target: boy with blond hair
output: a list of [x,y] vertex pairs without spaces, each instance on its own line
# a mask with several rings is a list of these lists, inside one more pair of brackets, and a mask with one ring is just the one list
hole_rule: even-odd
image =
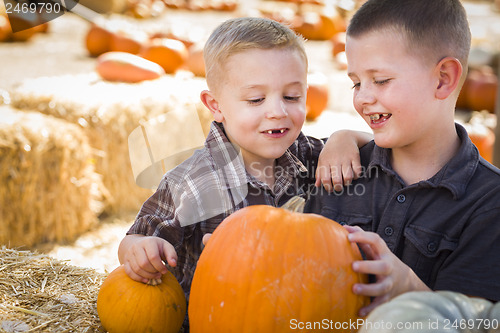
[[374,141],[361,148],[361,163],[367,172],[352,184],[358,191],[345,191],[343,195],[320,195],[312,197],[307,204],[306,211],[319,213],[347,225],[350,241],[359,244],[369,260],[353,263],[354,271],[375,275],[377,281],[372,284],[357,284],[353,287],[354,293],[374,297],[374,301],[360,312],[365,315],[378,305],[404,292],[415,290],[449,290],[496,301],[500,301],[500,266],[497,261],[500,250],[500,171],[482,158],[470,140],[464,128],[454,122],[455,103],[466,75],[471,36],[465,10],[459,0],[368,0],[354,15],[347,30],[346,52],[348,63],[348,74],[354,85],[353,106],[373,130]]
[[[262,204],[280,206],[295,195],[305,195],[314,184],[314,171],[324,141],[304,136],[301,131],[305,118],[305,106],[307,83],[307,58],[302,39],[291,30],[278,22],[261,18],[239,18],[226,21],[216,28],[207,41],[204,52],[208,90],[201,91],[200,99],[215,116],[204,147],[183,163],[165,174],[157,190],[143,205],[134,223],[119,246],[118,255],[127,273],[132,279],[144,282],[161,277],[167,270],[166,262],[172,270],[189,298],[190,285],[202,248],[202,236],[213,232],[223,219],[237,210],[249,205]],[[325,150],[332,164],[327,168],[335,173],[355,149],[359,138],[360,146],[370,139],[364,132],[330,137]],[[359,164],[359,160],[349,161],[343,171],[347,182],[353,173],[351,165]]]

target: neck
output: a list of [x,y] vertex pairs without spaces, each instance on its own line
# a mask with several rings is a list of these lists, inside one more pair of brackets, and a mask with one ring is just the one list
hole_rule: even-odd
[[392,149],[391,163],[393,168],[396,172],[403,180],[408,185],[431,178],[445,166],[448,162],[457,152],[460,146],[460,140],[453,125],[453,130],[442,131],[433,137],[428,136],[425,140],[413,143],[407,146],[395,148]]
[[245,156],[243,156],[245,167],[248,173],[260,181],[264,182],[271,188],[273,188],[275,181],[275,159],[261,159],[257,160],[245,158]]

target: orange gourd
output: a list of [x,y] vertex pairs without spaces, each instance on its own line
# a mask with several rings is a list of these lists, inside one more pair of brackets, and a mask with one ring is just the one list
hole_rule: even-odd
[[111,51],[100,55],[97,59],[96,70],[101,77],[106,80],[131,83],[135,83],[143,81],[156,79],[165,74],[164,70],[157,64],[136,55],[124,52],[117,52]]
[[[352,271],[352,262],[362,258],[356,245],[350,243],[347,238],[348,233],[340,224],[319,215],[293,212],[286,209],[263,205],[257,205],[244,208],[232,214],[219,225],[204,248],[197,265],[191,287],[189,310],[190,329],[192,333],[209,332],[272,332],[276,333],[293,331],[293,325],[299,322],[314,322],[343,323],[357,320],[357,311],[368,303],[368,298],[354,295],[352,289],[354,283],[366,283],[367,277]],[[297,205],[293,203],[288,206],[293,208]]]
[[143,283],[132,280],[126,273],[123,264],[111,272],[100,288],[97,299],[97,311],[103,327],[110,333],[178,333],[185,318],[186,304],[184,293],[180,285],[171,273],[163,274],[161,283],[156,285]]
[[174,73],[185,63],[188,56],[188,50],[183,42],[175,39],[163,38],[155,38],[143,47],[140,54],[143,57],[160,65],[164,69],[166,73]]

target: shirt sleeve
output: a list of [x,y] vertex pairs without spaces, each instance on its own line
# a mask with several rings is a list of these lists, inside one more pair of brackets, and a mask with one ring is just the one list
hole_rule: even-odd
[[175,215],[175,209],[174,200],[168,182],[168,178],[164,177],[155,193],[144,202],[133,224],[126,234],[139,234],[147,236],[156,236],[166,240],[173,245],[176,250],[182,245],[183,229]]
[[296,140],[293,145],[289,148],[291,153],[295,155],[308,169],[313,171],[313,175],[317,164],[320,153],[324,146],[328,138],[323,139],[319,139],[309,136],[305,135],[301,132]]

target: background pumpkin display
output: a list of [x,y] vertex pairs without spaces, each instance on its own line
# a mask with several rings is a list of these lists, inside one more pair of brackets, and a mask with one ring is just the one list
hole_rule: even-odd
[[326,318],[334,322],[345,322],[356,319],[358,310],[368,303],[368,298],[354,295],[351,290],[354,283],[366,281],[366,276],[355,273],[351,267],[352,261],[361,259],[359,249],[347,240],[347,231],[334,221],[317,215],[291,212],[285,209],[268,206],[250,206],[235,212],[218,226],[202,253],[195,272],[191,288],[189,310],[190,328],[192,332],[290,332],[294,321],[306,322],[321,321]]
[[120,266],[109,274],[100,288],[97,299],[97,311],[102,324],[109,333],[178,333],[185,318],[186,304],[184,293],[180,285],[170,272],[162,276],[162,281],[158,284],[146,284],[135,281],[128,277],[123,266]]

